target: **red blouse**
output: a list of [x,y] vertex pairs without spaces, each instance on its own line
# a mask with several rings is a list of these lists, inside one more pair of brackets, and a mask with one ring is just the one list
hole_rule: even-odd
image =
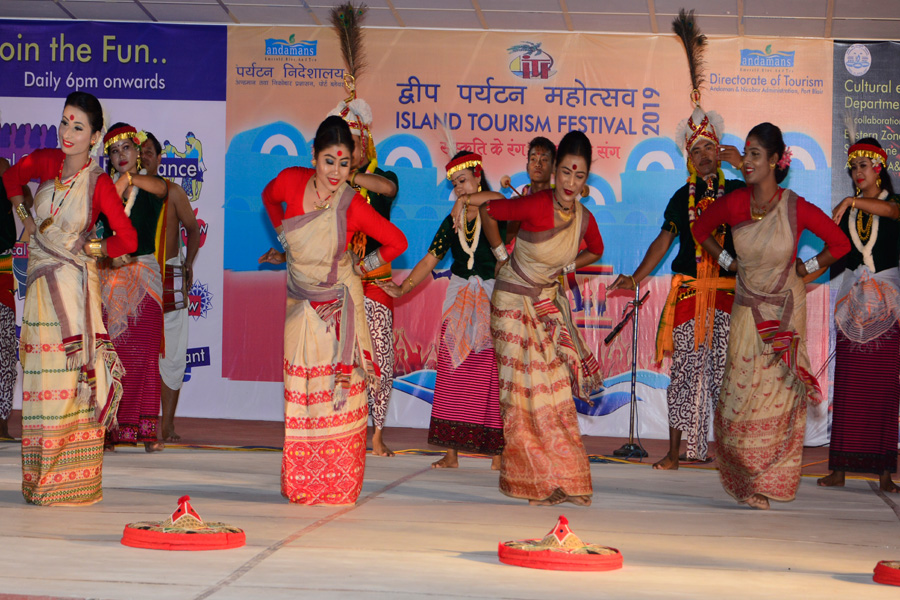
[[[488,213],[495,219],[501,221],[521,221],[521,230],[536,232],[549,230],[555,227],[554,218],[553,189],[542,191],[522,198],[493,200],[488,203]],[[589,222],[584,237],[584,242],[580,249],[586,249],[595,254],[602,255],[604,247],[594,216],[587,210]]]
[[[264,206],[274,227],[279,227],[284,219],[304,215],[303,203],[304,191],[309,180],[315,173],[314,169],[299,167],[290,167],[281,171],[278,176],[267,184],[262,194]],[[390,262],[404,252],[407,247],[407,241],[403,233],[394,225],[384,218],[357,193],[353,198],[347,214],[347,237],[348,243],[356,232],[360,231],[381,243],[380,251],[383,262]],[[286,203],[286,208],[282,208],[282,203]]]
[[[137,247],[137,233],[130,220],[125,214],[122,201],[111,178],[105,173],[97,178],[92,200],[92,214],[89,222],[93,225],[97,220],[101,212],[106,216],[115,235],[106,239],[106,253],[113,258],[135,251]],[[37,179],[42,183],[56,178],[60,171],[60,166],[66,155],[59,149],[39,149],[21,158],[3,174],[3,183],[9,198],[23,194],[23,186],[33,179]]]
[[[751,220],[750,205],[752,187],[746,187],[734,191],[717,200],[693,223],[692,232],[698,243],[703,243],[719,225],[726,223],[733,227],[741,223]],[[841,258],[850,251],[849,239],[832,220],[822,210],[798,196],[797,209],[797,235],[792,261],[796,258],[799,235],[803,230],[808,230],[824,241],[827,248],[835,259]]]

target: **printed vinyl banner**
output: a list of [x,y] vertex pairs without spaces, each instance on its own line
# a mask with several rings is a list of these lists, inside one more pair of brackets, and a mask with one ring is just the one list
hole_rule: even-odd
[[[625,436],[628,432],[631,358],[631,326],[608,347],[601,342],[621,317],[630,294],[606,292],[616,273],[632,273],[659,230],[668,200],[686,180],[685,160],[673,136],[678,122],[691,114],[690,87],[684,50],[674,37],[404,30],[366,30],[368,68],[358,81],[359,95],[372,105],[379,166],[397,173],[401,185],[391,218],[407,235],[410,249],[392,265],[397,282],[423,257],[454,196],[443,171],[453,144],[482,153],[490,186],[497,190],[502,175],[509,175],[516,189],[527,183],[525,169],[528,141],[539,135],[557,143],[569,129],[585,131],[595,147],[587,207],[595,215],[607,249],[599,264],[578,272],[568,286],[575,318],[600,361],[607,382],[592,406],[578,403],[585,434]],[[258,266],[257,257],[278,244],[261,202],[262,188],[286,166],[310,166],[312,138],[321,119],[345,97],[343,64],[335,35],[326,28],[230,27],[227,66],[227,131],[222,365],[224,417],[240,404],[243,413],[274,420],[282,417],[282,340],[285,294],[285,271]],[[746,132],[758,122],[771,121],[781,127],[794,157],[785,185],[825,210],[830,210],[832,61],[830,41],[765,38],[710,39],[703,107],[718,111],[725,119],[724,143],[742,148]],[[449,277],[448,257],[416,291],[395,304],[396,375],[388,425],[428,426],[441,313]],[[653,363],[657,322],[670,282],[672,250],[644,287],[651,293],[640,319],[638,357],[639,436],[667,437],[666,399],[669,363]],[[809,353],[816,372],[827,362],[831,324],[828,285],[812,285],[809,291]],[[826,418],[810,413],[807,444],[825,443]],[[804,259],[821,249],[820,241],[803,238],[799,255]],[[740,175],[728,166],[725,177],[739,179]],[[827,388],[827,369],[820,382]]]
[[[187,374],[179,408],[179,415],[219,417],[221,393],[227,382],[220,377],[222,319],[221,315],[224,181],[225,63],[227,33],[225,27],[41,21],[29,22],[0,20],[0,59],[3,65],[4,85],[0,99],[0,155],[12,163],[37,148],[58,147],[57,131],[66,95],[77,88],[96,94],[103,104],[108,126],[120,120],[155,134],[163,146],[161,174],[185,189],[201,228],[201,246],[195,266],[194,281],[189,297],[190,325]],[[24,298],[27,256],[15,256],[13,262],[19,303],[17,323],[21,321],[21,302]],[[230,416],[248,418],[253,416],[235,409]],[[21,406],[21,392],[17,392],[14,405]],[[104,167],[106,157],[94,156]]]

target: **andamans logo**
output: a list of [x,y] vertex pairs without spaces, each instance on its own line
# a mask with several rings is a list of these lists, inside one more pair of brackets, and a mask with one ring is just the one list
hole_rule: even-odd
[[287,40],[272,38],[265,39],[265,56],[305,57],[316,56],[317,52],[317,41],[303,40],[295,43],[295,35],[291,34]]
[[772,52],[772,44],[766,46],[765,50],[743,49],[740,52],[741,59],[740,66],[745,67],[757,67],[772,68],[793,67],[795,51],[790,51]]

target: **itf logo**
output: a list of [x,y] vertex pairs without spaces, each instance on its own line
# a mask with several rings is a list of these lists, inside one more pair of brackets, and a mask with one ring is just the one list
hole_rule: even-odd
[[295,42],[295,35],[291,34],[287,40],[272,38],[265,39],[265,56],[306,57],[316,56],[317,52],[317,41],[305,41]]
[[548,53],[541,49],[541,43],[524,41],[507,49],[514,57],[509,66],[510,71],[519,78],[526,79],[539,79],[546,80],[557,72],[552,69],[555,61]]
[[186,366],[184,378],[184,382],[188,382],[191,377],[191,372],[192,368],[210,365],[210,351],[209,347],[198,347],[196,348],[188,348],[186,351]]

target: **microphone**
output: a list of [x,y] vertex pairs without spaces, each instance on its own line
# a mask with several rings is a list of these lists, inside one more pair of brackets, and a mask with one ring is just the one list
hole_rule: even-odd
[[[620,322],[613,329],[604,340],[604,345],[609,345],[621,331],[630,321],[634,314],[635,308],[635,301],[630,302],[631,308]],[[649,289],[637,303],[638,307],[642,305],[650,294]]]

